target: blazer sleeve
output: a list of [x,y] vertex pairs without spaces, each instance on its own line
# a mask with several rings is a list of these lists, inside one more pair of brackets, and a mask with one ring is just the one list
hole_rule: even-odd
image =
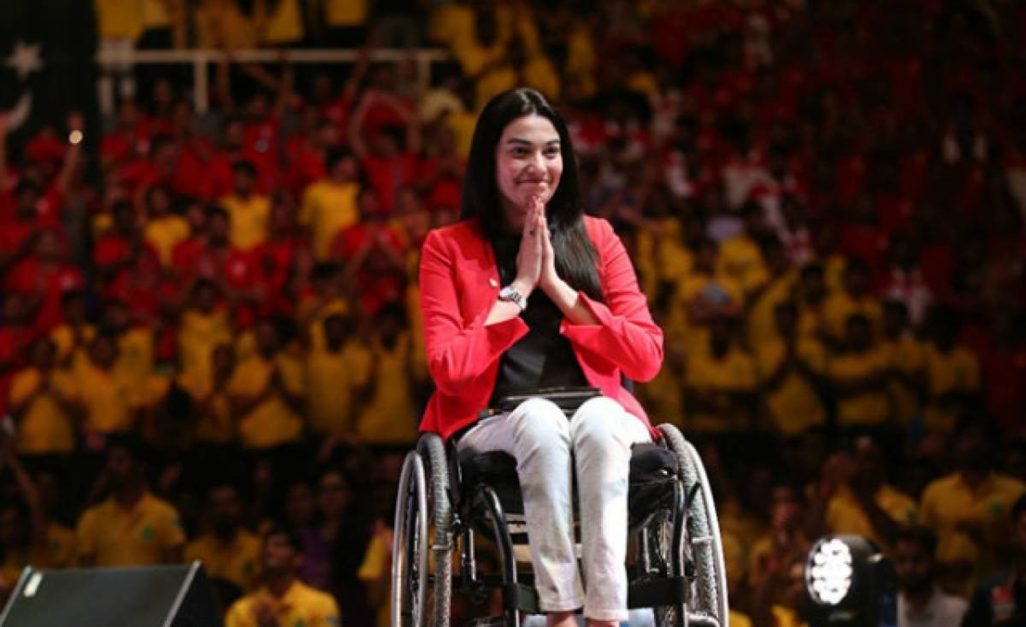
[[596,243],[598,248],[600,279],[606,303],[599,303],[580,291],[578,296],[597,320],[598,324],[574,324],[564,319],[561,331],[570,341],[586,351],[600,355],[616,364],[628,378],[641,382],[652,380],[660,370],[663,358],[663,332],[651,317],[646,298],[640,291],[633,266],[621,241],[607,221],[602,220],[599,227],[600,234]]
[[425,349],[429,372],[439,390],[449,395],[461,395],[461,389],[481,375],[511,346],[528,332],[528,325],[519,317],[489,325],[484,324],[493,303],[490,299],[484,299],[485,306],[468,317],[462,312],[456,279],[460,270],[455,250],[459,248],[457,242],[438,231],[431,231],[426,239],[422,249],[420,269],[421,309],[423,320]]

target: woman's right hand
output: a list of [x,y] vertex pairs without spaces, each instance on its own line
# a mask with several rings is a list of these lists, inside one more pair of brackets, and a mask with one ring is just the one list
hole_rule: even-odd
[[521,242],[517,258],[517,276],[512,284],[526,299],[537,285],[541,274],[543,253],[542,239],[543,235],[542,229],[546,228],[544,217],[545,206],[540,196],[531,197],[530,204],[524,223]]

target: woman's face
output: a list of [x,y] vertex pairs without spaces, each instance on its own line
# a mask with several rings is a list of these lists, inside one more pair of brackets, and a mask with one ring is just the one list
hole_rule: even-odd
[[529,207],[529,201],[534,196],[540,196],[545,204],[551,199],[558,186],[563,169],[563,162],[559,135],[551,121],[544,117],[533,114],[514,119],[505,127],[496,150],[496,177],[503,209],[508,225],[513,229],[521,229]]

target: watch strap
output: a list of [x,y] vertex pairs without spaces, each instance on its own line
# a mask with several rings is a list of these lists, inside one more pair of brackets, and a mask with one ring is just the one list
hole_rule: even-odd
[[511,285],[506,285],[498,292],[498,299],[507,302],[511,302],[519,306],[522,312],[527,309],[527,298],[514,287]]

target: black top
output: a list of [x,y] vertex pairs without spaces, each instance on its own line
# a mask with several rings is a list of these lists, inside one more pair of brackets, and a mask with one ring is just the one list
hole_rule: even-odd
[[[562,386],[573,387],[584,387],[588,385],[570,343],[559,331],[563,317],[561,312],[542,290],[535,290],[528,299],[528,308],[520,315],[530,330],[501,356],[498,375],[489,405],[496,408],[498,400],[508,395],[529,393],[541,388]],[[496,259],[503,285],[508,285],[515,278],[517,254],[521,238],[517,236],[505,237],[494,245]]]

